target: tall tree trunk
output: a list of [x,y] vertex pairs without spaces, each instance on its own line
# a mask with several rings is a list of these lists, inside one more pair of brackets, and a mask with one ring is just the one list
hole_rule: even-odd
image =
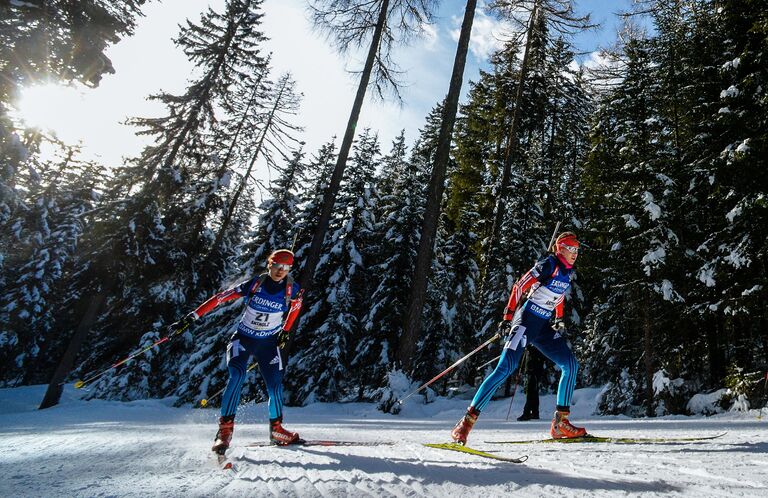
[[106,297],[106,293],[102,291],[91,298],[86,312],[79,324],[51,379],[39,409],[49,408],[58,404],[63,390],[63,383],[70,372],[78,355],[81,346],[96,319],[99,310]]
[[539,0],[537,0],[533,7],[527,28],[526,41],[516,92],[513,115],[508,137],[504,158],[500,186],[497,192],[497,203],[490,235],[486,249],[487,261],[485,266],[486,274],[482,280],[481,295],[495,268],[495,246],[498,241],[502,223],[506,209],[506,198],[509,187],[512,162],[517,152],[519,143],[517,133],[520,121],[523,92],[528,72],[530,50],[533,31],[539,10]]
[[255,102],[262,79],[265,73],[261,73],[255,83],[246,107],[243,112],[242,115],[229,146],[226,154],[222,162],[218,172],[219,177],[224,174],[228,166],[243,127],[248,117],[248,113]]
[[209,257],[215,252],[222,240],[230,223],[240,197],[247,183],[254,165],[258,158],[262,149],[267,134],[274,120],[274,116],[282,101],[282,97],[285,90],[285,85],[280,89],[263,130],[257,146],[242,181],[239,186],[229,205],[226,213],[224,219],[209,253]]
[[427,192],[427,200],[420,238],[415,270],[411,286],[409,303],[399,347],[398,358],[405,372],[410,370],[421,327],[421,317],[426,298],[427,278],[431,269],[435,238],[437,233],[442,198],[445,186],[445,179],[453,130],[463,78],[469,42],[477,0],[468,0],[466,7],[456,54],[448,93],[444,105],[435,161]]
[[320,216],[314,232],[311,245],[298,281],[305,292],[309,292],[313,282],[315,270],[320,258],[322,246],[328,227],[354,136],[363,101],[365,96],[384,29],[389,7],[389,0],[383,0],[369,50],[359,84],[332,176],[324,196]]

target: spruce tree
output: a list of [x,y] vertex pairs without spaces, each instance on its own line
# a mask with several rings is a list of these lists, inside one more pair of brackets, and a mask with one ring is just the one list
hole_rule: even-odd
[[[207,221],[224,202],[208,202],[208,196],[225,196],[229,172],[221,171],[215,159],[222,156],[230,141],[217,139],[219,130],[217,113],[231,101],[236,82],[243,78],[258,79],[267,68],[265,59],[259,55],[259,45],[265,39],[259,30],[261,0],[229,0],[222,14],[208,8],[198,24],[188,21],[175,40],[195,65],[198,75],[181,95],[162,93],[153,97],[167,106],[167,116],[132,121],[155,138],[155,143],[144,150],[140,156],[116,172],[106,199],[116,205],[110,217],[100,221],[89,239],[92,263],[83,285],[92,294],[107,294],[107,307],[92,326],[100,332],[87,359],[86,367],[100,365],[105,358],[124,353],[140,336],[143,343],[165,334],[165,326],[218,287],[227,275],[226,264],[217,264],[218,275],[201,274],[201,267],[213,240]],[[116,397],[139,396],[139,390],[127,394],[120,383],[105,379],[94,392]],[[144,397],[166,388],[140,371],[132,385],[142,387]],[[218,256],[231,261],[231,253]],[[131,365],[123,369],[130,375]]]
[[61,353],[61,345],[68,331],[60,325],[72,316],[69,306],[82,292],[71,284],[70,275],[82,269],[77,257],[79,242],[90,225],[88,214],[98,202],[103,173],[97,165],[78,159],[79,150],[73,146],[60,149],[57,159],[42,161],[36,156],[30,158],[26,175],[20,175],[20,180],[31,187],[25,193],[24,209],[17,211],[14,224],[17,236],[5,261],[8,269],[4,273],[7,282],[0,297],[0,322],[3,338],[0,353],[6,366],[1,381],[10,385],[44,382],[48,377],[57,355]]
[[380,160],[378,137],[367,129],[361,135],[355,146],[347,177],[342,186],[337,205],[338,228],[333,232],[329,241],[330,247],[322,263],[329,275],[328,280],[315,288],[323,294],[325,302],[318,303],[322,311],[311,317],[305,317],[300,344],[310,344],[311,347],[300,348],[291,359],[294,369],[289,382],[297,402],[334,401],[359,396],[350,367],[352,349],[364,336],[363,322],[371,289],[368,266],[373,245],[372,236],[375,222],[374,211],[377,200],[373,179]]

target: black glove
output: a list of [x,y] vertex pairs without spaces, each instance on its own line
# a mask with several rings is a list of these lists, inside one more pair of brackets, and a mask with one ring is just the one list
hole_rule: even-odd
[[288,330],[282,329],[279,334],[278,337],[278,345],[279,349],[284,349],[287,344],[289,340],[290,334]]
[[497,332],[501,338],[505,341],[511,337],[512,333],[513,326],[511,320],[501,320],[498,325]]
[[556,332],[563,334],[566,332],[566,327],[564,322],[562,319],[556,318],[552,326],[553,330]]
[[172,333],[179,333],[185,330],[190,326],[197,320],[197,316],[194,312],[190,312],[181,319],[179,321],[175,322],[168,327],[168,331]]

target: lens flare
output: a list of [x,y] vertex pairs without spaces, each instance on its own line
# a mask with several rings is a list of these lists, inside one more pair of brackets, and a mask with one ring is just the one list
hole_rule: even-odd
[[17,102],[15,115],[27,126],[50,132],[64,142],[72,143],[82,140],[82,131],[79,125],[82,114],[83,93],[74,86],[66,86],[49,83],[37,85],[23,89]]

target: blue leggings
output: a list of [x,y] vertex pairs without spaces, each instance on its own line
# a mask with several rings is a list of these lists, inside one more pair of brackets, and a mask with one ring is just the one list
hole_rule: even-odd
[[237,334],[232,339],[227,348],[227,362],[229,374],[229,379],[223,395],[220,413],[222,417],[234,416],[240,401],[242,385],[245,379],[249,360],[252,355],[256,357],[261,374],[266,383],[269,400],[269,415],[270,419],[282,418],[283,395],[282,386],[283,366],[276,335],[257,339]]
[[[560,367],[561,373],[557,394],[557,403],[559,409],[569,409],[576,381],[576,376],[579,365],[564,338],[554,332],[547,320],[535,316],[525,310],[521,315],[521,320],[515,324],[524,326],[526,339],[547,357]],[[497,367],[483,382],[478,389],[470,405],[481,412],[489,402],[496,391],[516,369],[525,348],[522,344],[514,344],[514,341],[509,341],[505,345]]]

